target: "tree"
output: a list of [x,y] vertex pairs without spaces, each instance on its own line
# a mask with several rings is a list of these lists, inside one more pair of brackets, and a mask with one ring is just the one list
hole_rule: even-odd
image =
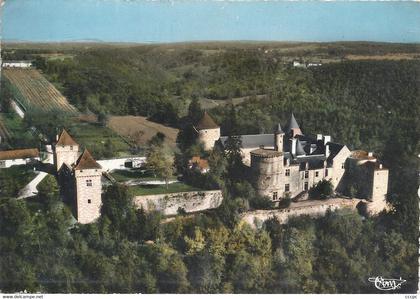
[[122,233],[131,238],[136,238],[135,234],[137,227],[137,221],[136,210],[132,200],[132,197],[128,190],[126,186],[118,184],[113,184],[108,187],[105,192],[102,199],[101,214],[101,220],[104,220],[104,218],[108,218],[111,222],[113,231]]
[[309,190],[309,194],[310,198],[315,199],[326,199],[332,195],[334,191],[333,184],[332,186],[331,180],[326,180],[324,179],[320,181],[314,186]]
[[174,169],[174,153],[170,150],[168,146],[150,146],[147,153],[147,160],[146,167],[150,170],[154,172],[156,176],[165,180],[166,187],[168,190],[168,184],[169,178],[173,175]]
[[242,147],[242,142],[240,136],[229,136],[226,141],[224,145],[224,152],[227,162],[227,167],[228,175],[231,179],[236,180],[244,178],[242,155],[241,149]]
[[48,138],[50,142],[55,141],[57,135],[61,130],[63,128],[69,127],[71,122],[70,115],[60,110],[54,111],[44,111],[38,110],[34,108],[26,112],[24,120],[27,128],[35,127],[38,130],[47,138]]
[[164,133],[160,132],[158,132],[148,141],[148,145],[151,146],[162,146],[164,142],[166,137]]
[[98,115],[98,121],[101,125],[102,127],[106,127],[109,119],[109,117],[105,112],[101,111]]
[[44,197],[50,198],[51,197],[58,194],[59,188],[57,181],[55,177],[51,175],[47,175],[44,179],[37,187],[39,196]]
[[188,113],[187,117],[189,122],[194,125],[196,125],[200,120],[203,116],[203,111],[201,107],[200,103],[197,96],[194,96],[188,108]]

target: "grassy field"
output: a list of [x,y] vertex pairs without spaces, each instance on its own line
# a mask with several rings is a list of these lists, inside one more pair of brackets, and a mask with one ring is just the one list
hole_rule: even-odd
[[35,69],[4,68],[3,74],[16,90],[16,93],[19,94],[19,102],[27,110],[34,107],[44,111],[51,111],[58,110],[73,113],[77,113],[77,109],[71,105],[63,95],[40,73]]
[[154,180],[159,179],[154,176],[154,174],[149,171],[139,170],[130,171],[128,170],[116,170],[111,173],[111,175],[119,182],[124,182],[135,179],[152,180]]
[[[126,182],[132,180],[140,180],[145,181],[158,180],[162,180],[161,178],[157,177],[149,170],[131,170],[133,171],[127,170],[115,170],[110,174],[119,182]],[[173,176],[169,179],[175,179],[178,177],[174,176]]]
[[125,137],[132,142],[138,145],[143,146],[158,132],[165,134],[166,140],[170,146],[175,146],[178,129],[173,128],[147,120],[145,117],[137,116],[113,116],[109,118],[108,125],[112,130]]
[[182,192],[196,191],[200,191],[201,189],[179,182],[181,183],[177,183],[169,184],[167,189],[165,185],[159,185],[137,186],[131,186],[129,189],[135,196],[146,195],[164,194]]
[[75,122],[69,129],[68,127],[69,132],[77,142],[89,150],[96,159],[128,156],[131,154],[130,150],[131,146],[120,136],[110,129],[102,126],[100,124],[83,122]]

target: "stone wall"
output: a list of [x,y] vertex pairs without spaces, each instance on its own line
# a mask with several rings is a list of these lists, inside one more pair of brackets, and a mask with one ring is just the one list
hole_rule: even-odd
[[333,185],[334,189],[338,188],[342,181],[345,171],[345,163],[347,159],[350,155],[351,153],[347,146],[344,146],[337,155],[333,158],[332,173],[332,179],[331,181]]
[[274,217],[277,218],[280,223],[286,223],[290,217],[305,215],[309,215],[313,217],[317,217],[325,215],[326,211],[329,209],[333,211],[338,209],[347,208],[355,210],[357,205],[362,200],[354,199],[347,199],[335,198],[324,201],[318,200],[310,200],[291,204],[289,208],[274,210],[260,210],[250,211],[242,214],[242,221],[243,221],[254,227],[260,227],[264,221]]
[[176,215],[179,208],[183,208],[186,212],[196,212],[204,210],[217,208],[221,205],[223,198],[221,190],[212,190],[210,191],[202,191],[184,192],[165,194],[136,196],[133,200],[136,206],[139,208],[143,207],[146,211],[155,210],[159,210],[165,215]]

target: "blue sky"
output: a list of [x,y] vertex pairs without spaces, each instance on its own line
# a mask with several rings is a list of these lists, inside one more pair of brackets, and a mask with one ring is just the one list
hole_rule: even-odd
[[2,40],[52,41],[97,40],[119,42],[170,42],[216,40],[269,40],[292,41],[350,41],[355,40],[393,42],[420,42],[420,2],[392,2],[386,1],[362,2],[348,1],[332,2],[298,1],[258,1],[187,1],[97,0],[6,0],[2,13]]

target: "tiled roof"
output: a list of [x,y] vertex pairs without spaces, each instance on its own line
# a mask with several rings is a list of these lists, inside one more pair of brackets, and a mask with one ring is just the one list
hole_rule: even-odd
[[75,170],[92,169],[100,169],[102,168],[95,160],[91,155],[88,150],[85,149],[82,154],[79,158],[76,163]]
[[39,153],[38,149],[34,148],[30,148],[32,149],[20,149],[4,151],[0,151],[0,160],[23,159],[26,158],[34,158],[39,157]]
[[219,127],[214,121],[208,114],[207,112],[204,112],[204,114],[200,121],[199,122],[196,127],[197,127],[198,130],[208,129],[212,129],[219,128]]
[[56,144],[57,145],[65,146],[70,145],[78,145],[74,140],[68,133],[65,129],[63,129]]
[[195,164],[198,168],[203,170],[204,169],[208,169],[209,167],[208,160],[202,158],[198,156],[193,156],[190,161],[191,164]]

